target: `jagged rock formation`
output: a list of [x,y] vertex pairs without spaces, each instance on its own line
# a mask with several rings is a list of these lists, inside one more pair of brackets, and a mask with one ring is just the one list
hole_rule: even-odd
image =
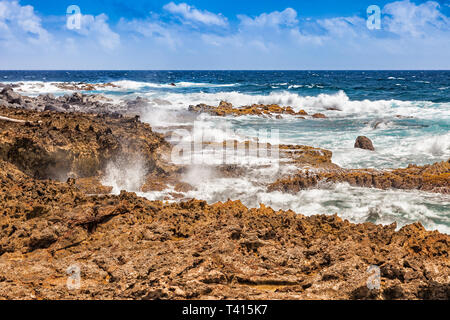
[[[150,102],[146,99],[138,97],[134,100],[130,100],[117,104],[113,103],[110,99],[102,95],[96,94],[83,94],[77,91],[70,95],[66,94],[57,98],[52,94],[42,94],[36,97],[21,96],[19,93],[15,92],[12,86],[5,86],[0,92],[0,107],[20,108],[29,110],[46,111],[71,112],[79,112],[99,114],[118,114],[134,116],[139,114],[143,107],[144,107]],[[63,90],[71,90],[70,87],[74,84],[59,84]],[[75,87],[74,90],[82,90],[79,88]]]
[[[334,216],[316,216],[308,217],[289,211],[276,212],[262,205],[259,209],[248,209],[238,201],[209,205],[199,200],[170,204],[149,201],[132,193],[123,192],[118,196],[87,196],[69,184],[49,181],[38,181],[20,173],[10,165],[1,162],[0,223],[0,296],[7,299],[227,299],[450,299],[449,277],[450,267],[449,250],[450,236],[427,231],[419,224],[408,225],[397,232],[395,224],[382,227],[370,223],[353,224]],[[69,290],[66,284],[69,276],[65,271],[72,265],[80,268],[81,288]],[[380,266],[381,287],[370,291],[366,284],[370,275],[367,270],[370,265]],[[17,172],[15,177],[9,177],[3,170]]]
[[[396,225],[353,224],[338,217],[322,215],[308,217],[289,211],[275,211],[263,205],[257,209],[246,208],[240,201],[211,204],[198,200],[170,203],[149,200],[124,191],[117,195],[107,194],[111,189],[102,185],[99,178],[108,162],[123,161],[140,154],[144,160],[147,176],[146,184],[151,190],[168,181],[174,184],[177,192],[184,192],[191,187],[176,179],[182,168],[170,164],[166,157],[171,147],[160,135],[134,117],[48,111],[39,112],[12,106],[3,98],[7,105],[0,108],[0,297],[7,299],[341,299],[450,299],[450,293],[450,236],[425,230],[418,222],[397,230]],[[423,186],[448,186],[448,161],[437,165],[394,170],[390,173],[405,182]],[[303,146],[279,146],[286,158],[294,163],[309,165],[325,172],[344,172],[331,163],[331,151]],[[373,264],[380,268],[380,288],[371,290],[367,286],[370,275],[367,270]],[[67,271],[72,265],[80,268],[80,288],[69,288]],[[233,165],[220,168],[224,175],[239,172]]]
[[154,172],[160,174],[168,174],[175,168],[162,159],[170,150],[170,146],[160,134],[153,132],[148,124],[141,123],[137,117],[128,117],[77,113],[39,112],[21,109],[0,108],[0,114],[7,117],[24,121],[20,122],[0,120],[2,124],[0,128],[0,159],[13,163],[22,171],[37,178],[50,178],[64,180],[70,177],[84,177],[99,176],[109,162],[120,161],[125,157],[128,162],[141,157],[148,172]]
[[398,189],[416,189],[424,191],[435,192],[447,194],[450,193],[450,158],[448,161],[422,166],[410,165],[406,168],[386,170],[364,169],[338,169],[315,171],[304,171],[290,177],[282,178],[278,180],[269,186],[269,191],[279,191],[296,193],[303,189],[315,187],[320,183],[332,183],[347,182],[353,186],[368,187],[383,189],[395,188]]
[[276,104],[268,105],[259,104],[255,104],[250,106],[243,106],[238,108],[234,108],[232,104],[224,101],[221,101],[218,107],[210,106],[205,104],[201,104],[194,106],[193,105],[189,106],[189,111],[199,113],[208,113],[217,116],[224,116],[231,115],[238,116],[247,115],[270,116],[277,115],[279,116],[283,114],[287,115],[296,116],[304,116],[308,114],[303,110],[296,112],[290,107],[282,107]]

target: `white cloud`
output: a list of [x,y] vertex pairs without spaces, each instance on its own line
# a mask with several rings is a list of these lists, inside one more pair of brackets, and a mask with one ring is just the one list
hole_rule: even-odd
[[298,43],[302,45],[305,44],[319,45],[323,45],[325,41],[329,39],[328,36],[317,35],[313,34],[304,33],[299,29],[301,28],[294,28],[290,30],[290,34],[293,39]]
[[383,8],[383,14],[387,15],[383,22],[385,28],[389,31],[398,34],[408,35],[414,37],[433,36],[435,32],[450,32],[450,19],[439,11],[440,6],[437,2],[429,1],[419,5],[414,4],[408,0],[389,3]]
[[36,15],[32,6],[28,5],[22,6],[16,1],[0,1],[0,30],[2,30],[2,34],[0,37],[0,41],[13,42],[19,41],[25,39],[33,43],[45,43],[49,42],[51,38],[49,33],[42,27],[40,18]]
[[173,27],[166,25],[159,21],[154,19],[140,20],[136,19],[129,21],[122,18],[119,23],[119,28],[124,31],[129,31],[137,33],[147,38],[151,38],[160,43],[167,46],[172,49],[176,49],[181,43],[180,37],[178,36],[177,32]]
[[100,45],[106,49],[111,50],[117,48],[120,44],[120,36],[117,32],[112,31],[107,22],[108,18],[105,14],[101,14],[97,16],[87,15],[81,15],[81,29],[72,29],[82,35],[89,37],[93,37]]
[[334,37],[343,37],[350,38],[359,37],[364,34],[368,32],[366,25],[366,20],[362,18],[354,16],[355,17],[338,17],[334,18],[322,19],[317,21],[318,25],[325,29],[327,34]]
[[215,14],[205,10],[201,11],[185,3],[175,4],[174,2],[170,2],[163,7],[165,10],[173,14],[179,15],[185,19],[185,20],[190,22],[201,23],[205,25],[209,25],[218,26],[224,27],[228,25],[227,19],[220,14]]
[[[447,7],[434,1],[429,1],[416,4],[410,0],[391,2],[382,9],[382,30],[369,30],[366,25],[366,14],[325,18],[302,17],[292,8],[260,14],[256,16],[237,15],[237,20],[228,20],[224,16],[191,6],[185,3],[176,4],[172,2],[165,5],[159,15],[152,13],[146,18],[128,20],[123,18],[113,27],[104,13],[98,16],[83,15],[81,30],[61,30],[66,16],[59,16],[61,25],[54,29],[52,36],[43,26],[41,20],[32,6],[21,6],[17,0],[0,0],[0,43],[7,66],[22,66],[23,61],[36,62],[36,66],[44,68],[58,60],[62,66],[69,68],[75,61],[82,68],[110,68],[114,67],[129,68],[273,68],[410,68],[448,68],[448,55],[450,51],[450,25]],[[97,54],[99,45],[111,52],[123,43],[120,50],[116,50],[108,55]],[[55,24],[46,17],[44,26]],[[71,54],[70,62],[67,66],[67,53]],[[44,44],[36,50],[38,43]]]
[[269,13],[263,13],[255,18],[251,18],[245,15],[238,15],[238,17],[241,21],[241,26],[248,27],[278,27],[283,26],[290,27],[296,25],[298,22],[297,17],[297,13],[294,9],[290,8],[286,8],[285,10],[280,12],[276,11]]

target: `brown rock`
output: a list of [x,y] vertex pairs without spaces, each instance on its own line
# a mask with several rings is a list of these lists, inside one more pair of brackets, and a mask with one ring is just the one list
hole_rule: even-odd
[[347,182],[355,186],[385,189],[393,188],[398,189],[416,189],[424,191],[435,192],[446,194],[450,193],[450,164],[448,160],[430,165],[420,166],[411,165],[405,168],[386,170],[364,169],[343,169],[329,166],[328,170],[319,172],[300,172],[294,176],[279,179],[268,187],[271,192],[276,190],[295,193],[301,190],[317,186],[320,181],[332,183]]
[[[243,106],[238,108],[234,108],[231,103],[221,101],[218,107],[210,106],[204,104],[200,104],[195,106],[191,105],[188,109],[189,111],[194,112],[200,113],[205,112],[217,116],[226,116],[230,115],[237,116],[249,115],[268,116],[275,115],[280,116],[283,114],[291,115],[295,115],[296,113],[290,106],[286,107],[282,107],[276,104],[268,105],[256,104],[249,106]],[[304,113],[297,113],[302,115]]]
[[356,139],[354,147],[368,150],[375,151],[375,149],[373,146],[372,141],[368,138],[364,136],[360,136]]
[[312,115],[312,117],[318,119],[322,119],[327,118],[324,114],[320,113],[316,113]]
[[[189,185],[180,184],[177,176],[179,169],[165,162],[162,156],[170,149],[161,136],[152,132],[151,128],[133,117],[46,112],[1,108],[1,115],[29,122],[2,121],[0,132],[0,278],[0,297],[7,299],[213,299],[364,299],[449,299],[449,273],[450,236],[426,230],[419,222],[397,230],[396,224],[386,226],[369,223],[354,224],[335,215],[304,216],[290,211],[276,211],[261,204],[260,208],[248,209],[239,200],[212,204],[199,200],[170,203],[145,199],[131,192],[122,191],[119,195],[88,195],[92,187],[99,187],[92,177],[74,178],[61,182],[49,179],[49,168],[64,161],[70,176],[83,175],[82,167],[95,171],[124,150],[130,154],[145,154],[148,173],[146,181],[166,183],[180,190],[189,190]],[[330,151],[304,146],[280,146],[283,156],[297,163],[321,164],[320,168],[292,180],[292,186],[313,185],[317,179],[343,180],[362,185],[385,187],[449,188],[450,161],[420,167],[412,165],[404,169],[378,171],[374,170],[343,170],[332,164]],[[367,286],[369,265],[379,265],[381,274],[381,289],[370,290]],[[81,289],[71,290],[67,287],[68,267],[80,267]],[[277,106],[252,109],[262,111],[277,110]],[[223,172],[238,173],[238,168],[228,167]]]

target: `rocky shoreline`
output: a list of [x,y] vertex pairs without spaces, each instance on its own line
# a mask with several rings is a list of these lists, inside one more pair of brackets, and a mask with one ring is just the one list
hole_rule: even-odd
[[257,104],[235,108],[231,103],[222,100],[217,107],[201,104],[195,106],[191,105],[188,110],[192,112],[201,113],[207,113],[216,116],[242,116],[249,115],[271,117],[276,117],[277,119],[281,119],[283,115],[287,115],[305,119],[306,115],[314,119],[327,118],[323,113],[317,113],[310,115],[304,110],[294,111],[292,107],[283,107],[276,104],[269,105]]
[[386,170],[364,169],[333,169],[321,172],[319,171],[313,172],[307,171],[301,172],[291,177],[282,178],[271,184],[268,188],[269,191],[279,191],[295,193],[308,188],[316,187],[320,184],[346,182],[353,186],[383,189],[391,189],[418,190],[446,194],[450,194],[450,159],[446,161],[424,166],[410,165],[406,168]]
[[[192,187],[180,180],[186,168],[169,162],[171,144],[136,116],[140,100],[123,104],[123,111],[94,95],[88,96],[77,93],[57,98],[47,95],[34,98],[21,96],[8,87],[0,92],[0,297],[6,299],[450,299],[450,236],[434,231],[428,231],[419,223],[397,228],[396,224],[383,226],[370,223],[354,224],[333,215],[306,216],[290,211],[275,211],[263,205],[256,209],[249,209],[239,201],[211,204],[195,199],[173,202],[150,201],[131,192],[122,191],[119,195],[110,194],[112,188],[101,183],[109,164],[126,162],[139,157],[146,173],[140,182],[147,191],[164,189],[168,185],[174,185],[180,194]],[[293,192],[327,182],[345,181],[358,186],[382,188],[400,188],[449,193],[449,161],[426,166],[382,171],[341,169],[332,163],[330,151],[304,146],[280,146],[284,158],[302,170],[293,177],[282,177],[267,188]],[[67,269],[76,265],[80,270],[81,288],[70,290],[67,286]],[[370,265],[380,267],[381,288],[370,290],[367,285]],[[239,174],[239,168],[221,168],[224,175]]]

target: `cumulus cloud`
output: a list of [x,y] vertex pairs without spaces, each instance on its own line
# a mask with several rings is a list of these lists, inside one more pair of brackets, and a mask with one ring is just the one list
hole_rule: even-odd
[[407,0],[403,1],[399,1],[387,4],[382,11],[386,16],[383,22],[386,29],[391,32],[415,37],[422,37],[432,35],[436,32],[450,32],[450,19],[440,12],[440,7],[439,3],[432,1],[428,1],[422,4],[417,5]]
[[219,26],[224,27],[228,25],[227,19],[220,14],[215,14],[205,10],[202,11],[197,9],[196,8],[185,3],[175,4],[174,2],[170,2],[163,7],[167,12],[181,16],[185,21],[189,22],[200,23],[206,25]]
[[[0,44],[11,47],[14,51],[21,50],[26,50],[25,40],[35,45],[45,49],[52,48],[56,50],[61,47],[66,49],[71,48],[75,51],[76,46],[80,44],[80,39],[72,39],[73,33],[83,36],[88,40],[94,40],[93,43],[98,44],[108,50],[116,49],[120,43],[120,35],[113,31],[111,29],[107,22],[108,18],[104,13],[97,16],[87,15],[81,15],[81,29],[66,30],[67,34],[67,38],[58,38],[54,36],[42,26],[42,20],[36,13],[33,6],[27,5],[22,6],[17,0],[10,1],[5,0],[0,2]],[[61,22],[65,21],[65,17],[61,17]]]
[[117,48],[120,44],[120,35],[112,30],[111,29],[107,22],[108,18],[106,14],[101,14],[97,16],[87,15],[81,15],[81,20],[80,29],[72,29],[76,32],[80,34],[85,36],[94,38],[103,48],[110,50]]
[[[381,30],[368,30],[366,23],[367,17],[365,13],[346,16],[338,16],[323,18],[305,18],[293,8],[263,13],[254,16],[239,14],[235,20],[183,3],[170,2],[160,8],[159,14],[151,13],[145,18],[122,18],[117,25],[111,25],[106,15],[83,15],[80,30],[59,29],[53,29],[53,37],[43,26],[41,20],[32,6],[21,6],[17,0],[0,0],[0,46],[9,42],[8,50],[2,50],[11,58],[19,60],[18,55],[13,54],[17,47],[29,47],[29,43],[45,43],[50,41],[56,52],[60,49],[71,53],[71,59],[78,59],[83,67],[88,59],[96,68],[101,62],[103,67],[117,67],[117,63],[123,63],[120,67],[145,68],[273,68],[375,68],[449,68],[448,55],[450,51],[450,24],[448,14],[448,7],[435,1],[402,0],[389,3],[382,8]],[[112,60],[108,62],[100,55],[92,54],[99,46],[106,48]],[[48,55],[42,54],[42,60],[53,61]],[[47,50],[48,45],[44,45],[42,51]],[[38,58],[34,50],[26,50],[34,54]],[[113,50],[120,46],[122,50]],[[66,18],[61,16],[61,22]]]
[[33,43],[45,43],[49,41],[51,37],[48,31],[42,27],[41,20],[36,14],[33,7],[29,5],[22,6],[16,1],[2,1],[0,4],[0,29],[2,33],[0,36],[0,40],[4,42],[18,41],[25,39]]
[[160,44],[168,46],[171,49],[175,49],[182,44],[176,28],[154,19],[150,18],[145,20],[138,19],[134,19],[130,21],[123,19],[120,20],[119,25],[120,30],[135,33],[140,35],[144,37],[153,39]]
[[264,13],[254,18],[249,17],[245,15],[238,15],[238,17],[241,21],[241,26],[248,27],[279,27],[284,26],[288,27],[296,25],[298,22],[297,17],[297,13],[294,9],[290,8],[286,8],[286,9],[280,12],[276,11],[269,13]]

